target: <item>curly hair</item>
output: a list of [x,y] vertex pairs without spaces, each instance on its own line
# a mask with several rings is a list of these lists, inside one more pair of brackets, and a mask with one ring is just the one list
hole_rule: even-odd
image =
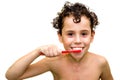
[[98,21],[97,15],[93,12],[91,11],[90,10],[88,7],[81,3],[76,2],[75,4],[74,2],[74,4],[67,1],[64,5],[61,11],[62,12],[58,12],[57,17],[53,19],[53,22],[52,23],[54,28],[57,29],[58,29],[58,34],[59,32],[62,36],[62,31],[64,18],[70,16],[70,15],[74,16],[73,22],[75,23],[79,23],[81,20],[81,16],[85,16],[89,19],[91,24],[90,23],[91,31],[94,31],[95,27],[96,29],[96,24],[97,26],[99,22]]

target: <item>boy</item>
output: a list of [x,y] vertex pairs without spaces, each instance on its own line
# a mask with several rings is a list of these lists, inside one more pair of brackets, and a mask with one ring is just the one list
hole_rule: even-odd
[[[85,5],[79,3],[75,3],[73,4],[69,2],[66,2],[60,13],[58,13],[58,15],[53,21],[53,27],[57,29],[58,29],[58,37],[60,42],[63,43],[65,50],[80,50],[82,51],[78,53],[76,52],[70,52],[66,54],[62,54],[60,49],[55,45],[47,45],[41,46],[38,48],[32,51],[18,60],[10,67],[6,73],[6,78],[9,80],[20,80],[35,76],[43,73],[49,71],[51,71],[55,80],[101,80],[113,80],[113,79],[108,62],[107,61],[104,57],[101,56],[88,51],[91,42],[93,41],[95,33],[94,28],[95,30],[96,25],[98,25],[98,20],[96,14],[88,9]],[[43,54],[46,56],[45,58],[33,64],[31,64],[35,59]]]

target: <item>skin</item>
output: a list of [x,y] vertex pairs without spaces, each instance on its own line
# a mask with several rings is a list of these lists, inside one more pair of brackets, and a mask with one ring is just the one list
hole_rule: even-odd
[[[93,40],[94,38],[95,32],[91,32],[90,23],[89,19],[87,17],[83,16],[81,18],[81,22],[79,23],[74,23],[73,20],[74,17],[73,16],[69,16],[64,19],[63,27],[64,26],[62,30],[62,35],[58,34],[59,39],[61,43],[63,43],[64,48],[67,50],[71,50],[77,48],[82,48],[82,52],[76,54],[74,53],[66,54],[62,55],[61,51],[57,46],[53,45],[48,45],[42,46],[36,49],[24,56],[18,60],[10,67],[6,73],[6,78],[7,76],[8,80],[21,80],[30,77],[38,75],[48,71],[51,71],[54,77],[54,80],[100,80],[98,79],[105,80],[113,80],[108,62],[107,61],[105,58],[99,55],[89,52],[88,50],[90,46],[90,44]],[[31,64],[38,56],[39,58],[41,51],[47,57],[33,64]],[[14,76],[15,75],[17,76]]]

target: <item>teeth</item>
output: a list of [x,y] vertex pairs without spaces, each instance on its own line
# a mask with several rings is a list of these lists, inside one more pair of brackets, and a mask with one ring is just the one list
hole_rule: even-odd
[[82,50],[82,48],[73,48],[73,50]]

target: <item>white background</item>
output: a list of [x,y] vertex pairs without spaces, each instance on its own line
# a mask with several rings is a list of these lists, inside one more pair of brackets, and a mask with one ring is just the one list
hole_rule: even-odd
[[[56,30],[53,28],[51,23],[53,18],[56,17],[57,12],[60,11],[65,1],[65,0],[16,0],[0,0],[0,80],[6,80],[5,77],[5,73],[6,71],[15,60],[26,54],[37,47],[46,44],[57,44],[58,46],[62,46],[59,42],[57,37]],[[100,24],[98,25],[96,29],[96,33],[94,41],[91,45],[90,51],[94,52],[103,56],[105,56],[109,63],[111,70],[112,73],[115,80],[120,80],[120,60],[119,56],[120,52],[120,46],[119,48],[120,42],[120,35],[119,37],[120,31],[120,13],[119,8],[120,6],[118,0],[68,0],[72,2],[76,2],[78,1],[85,4],[91,8],[98,16]],[[33,78],[27,79],[25,80],[53,80],[53,78],[49,71],[47,73],[37,76]]]

